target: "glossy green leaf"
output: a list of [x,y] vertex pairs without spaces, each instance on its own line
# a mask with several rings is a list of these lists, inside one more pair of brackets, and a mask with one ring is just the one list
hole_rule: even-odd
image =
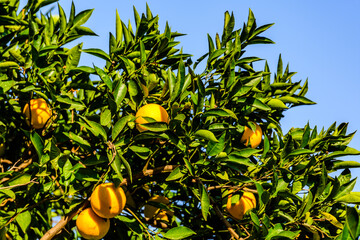
[[95,66],[94,67],[96,72],[109,89],[111,92],[112,90],[112,81],[110,77],[109,77],[107,73],[103,72],[105,71]]
[[103,50],[95,48],[91,48],[87,49],[82,49],[81,51],[98,57],[102,59],[107,61],[111,61],[111,60],[108,54],[103,51]]
[[267,105],[271,107],[271,108],[280,109],[288,109],[288,107],[279,99],[274,98],[274,99],[269,100],[267,103]]
[[338,202],[353,204],[360,204],[360,192],[352,192],[348,194],[347,194],[336,199],[337,203]]
[[24,211],[16,216],[16,221],[19,225],[22,231],[26,234],[28,229],[30,225],[32,220],[31,215],[32,214],[28,211]]
[[115,124],[112,129],[112,138],[114,141],[121,132],[129,121],[132,119],[132,116],[128,115],[126,116],[125,116],[118,120]]
[[184,176],[185,175],[181,172],[181,168],[180,167],[176,167],[169,175],[166,179],[166,181],[174,181]]
[[359,224],[359,214],[356,209],[352,207],[348,207],[346,210],[346,224],[348,228],[350,234],[352,238],[353,239],[357,239],[359,235],[359,234],[357,231]]
[[43,154],[44,146],[44,142],[40,135],[36,132],[35,131],[31,133],[30,138],[32,143],[35,148],[36,151],[39,158],[40,160]]
[[100,117],[100,124],[103,126],[108,126],[106,125],[110,124],[111,120],[111,110],[106,108],[105,110],[101,112]]
[[163,234],[165,238],[170,239],[176,240],[179,239],[184,239],[191,236],[196,235],[196,232],[195,232],[189,228],[184,226],[178,226],[180,227],[175,227],[169,230],[164,234]]
[[210,205],[210,198],[207,192],[205,187],[201,184],[200,186],[201,190],[201,211],[205,221],[207,221],[207,217],[209,213]]
[[203,129],[199,130],[197,130],[194,134],[194,136],[200,138],[215,142],[219,142],[215,136],[211,131]]

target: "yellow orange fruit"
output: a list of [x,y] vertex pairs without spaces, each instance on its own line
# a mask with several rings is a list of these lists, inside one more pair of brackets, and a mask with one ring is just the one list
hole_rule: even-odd
[[29,108],[29,103],[26,104],[23,110],[23,114],[25,115],[27,124],[32,127],[36,129],[40,129],[43,128],[50,118],[52,114],[50,109],[47,103],[44,99],[40,98],[36,99],[31,99],[30,102],[30,106]]
[[145,126],[138,125],[141,124],[148,123],[148,122],[144,117],[152,118],[153,119],[157,122],[162,122],[169,123],[169,116],[166,110],[161,106],[157,104],[151,103],[152,104],[147,104],[143,106],[137,111],[136,116],[136,121],[135,119],[136,124],[136,128],[141,132],[148,130]]
[[250,143],[251,148],[255,148],[259,146],[262,140],[262,131],[261,127],[257,124],[255,122],[256,128],[255,132],[250,128],[246,126],[245,127],[243,134],[240,141],[246,145],[247,146],[249,145],[249,141]]
[[256,207],[256,199],[253,193],[249,192],[243,192],[243,194],[239,200],[239,201],[234,204],[232,204],[232,199],[233,195],[231,194],[233,190],[229,190],[229,194],[228,196],[226,208],[232,217],[239,220],[243,218],[243,217],[247,211]]
[[91,208],[87,208],[81,212],[78,216],[76,221],[76,225],[79,232],[83,238],[95,240],[103,238],[107,233],[109,231],[110,225],[110,221],[111,220],[102,218],[95,214],[93,210]]
[[97,186],[92,193],[90,198],[91,206],[92,210],[99,216],[103,218],[112,218],[121,213],[125,206],[126,202],[126,196],[124,190],[120,187],[115,187],[115,183],[104,183]]
[[[156,207],[149,204],[146,204],[144,209],[144,213],[146,220],[150,220],[151,219],[164,221],[168,222],[169,220],[169,216],[171,217],[173,214],[174,213],[169,210],[164,209],[160,209]],[[165,205],[169,205],[169,200],[167,197],[163,196],[156,195],[149,199],[148,202],[152,202],[161,203]]]

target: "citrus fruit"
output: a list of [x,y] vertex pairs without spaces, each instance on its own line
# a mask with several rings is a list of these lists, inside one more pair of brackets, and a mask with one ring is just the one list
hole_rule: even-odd
[[[164,209],[160,209],[156,207],[149,204],[146,204],[144,210],[144,214],[146,219],[149,220],[151,219],[164,221],[168,222],[169,220],[169,216],[171,217],[173,214],[174,213],[169,210]],[[169,205],[169,199],[166,197],[157,195],[152,197],[148,200],[148,202],[152,202],[161,203],[165,205]]]
[[256,207],[256,199],[253,193],[249,192],[244,192],[239,201],[234,204],[232,204],[232,199],[233,195],[231,194],[233,190],[229,190],[229,196],[228,194],[227,204],[226,208],[230,215],[239,220],[242,219],[246,212],[251,209]]
[[149,121],[143,117],[153,118],[156,122],[162,122],[169,123],[169,116],[165,109],[161,106],[157,104],[151,103],[152,104],[147,104],[143,106],[137,111],[136,116],[136,121],[135,119],[136,124],[136,128],[141,132],[148,130],[145,126],[141,126],[140,124],[148,123]]
[[91,198],[90,196],[91,207],[96,214],[101,217],[106,218],[111,218],[117,215],[124,209],[126,202],[126,196],[124,190],[120,187],[115,187],[115,184],[111,183],[104,183],[97,186],[92,193]]
[[31,99],[30,102],[30,106],[29,108],[29,103],[26,104],[23,110],[23,114],[25,115],[27,124],[31,127],[36,128],[34,129],[39,129],[43,128],[50,118],[51,116],[51,111],[47,103],[44,99],[40,98],[36,99]]
[[250,128],[246,126],[245,127],[243,134],[240,141],[246,145],[247,146],[249,145],[249,141],[250,143],[251,148],[255,148],[260,145],[262,138],[262,131],[261,127],[257,124],[255,122],[256,128],[255,132]]
[[111,220],[102,218],[95,214],[93,210],[89,207],[82,211],[78,216],[76,221],[76,225],[79,232],[83,238],[88,239],[93,239],[91,240],[99,239],[103,238],[107,233],[109,231],[110,225],[110,221]]

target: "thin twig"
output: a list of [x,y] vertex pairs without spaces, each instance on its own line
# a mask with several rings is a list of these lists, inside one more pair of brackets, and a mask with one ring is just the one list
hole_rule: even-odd
[[134,215],[134,217],[143,227],[146,231],[149,237],[149,239],[153,239],[151,235],[148,230],[148,229],[136,215],[136,214],[132,212],[129,208],[126,208],[126,212],[127,210],[133,217]]
[[4,187],[0,187],[0,191],[1,190],[12,188],[23,186],[25,186],[31,183],[34,183],[39,184],[39,182],[37,182],[36,183],[35,178],[26,183],[22,184],[13,185]]

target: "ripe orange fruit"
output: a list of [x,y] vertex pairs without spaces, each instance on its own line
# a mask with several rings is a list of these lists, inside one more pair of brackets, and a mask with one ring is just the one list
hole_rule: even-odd
[[169,123],[169,116],[165,109],[161,106],[157,104],[151,103],[152,104],[147,104],[143,106],[137,111],[136,116],[136,121],[135,119],[136,124],[136,128],[141,132],[148,130],[146,127],[138,125],[140,124],[147,123],[149,122],[144,118],[142,117],[147,117],[152,118],[156,121],[158,122],[162,122]]
[[23,110],[23,114],[25,115],[27,124],[31,127],[36,128],[34,129],[39,129],[43,128],[50,118],[52,114],[50,109],[47,103],[44,99],[40,98],[36,99],[31,99],[30,102],[30,110],[29,107],[29,103],[26,104]]
[[242,219],[246,212],[251,209],[256,207],[256,199],[253,193],[249,192],[243,192],[243,194],[238,202],[232,205],[231,197],[232,198],[233,197],[232,192],[232,190],[229,190],[229,196],[228,194],[227,204],[226,208],[230,215],[239,220]]
[[[147,220],[147,221],[151,219],[164,221],[169,222],[169,216],[171,217],[173,214],[174,213],[169,210],[164,209],[160,209],[156,207],[149,204],[146,204],[144,210],[145,219]],[[148,200],[148,202],[152,202],[161,203],[165,205],[169,205],[169,199],[166,197],[157,195],[152,197]]]
[[255,122],[256,128],[255,132],[250,128],[246,126],[245,127],[243,134],[240,141],[246,145],[247,147],[249,144],[249,140],[251,148],[255,148],[259,146],[262,140],[262,131],[261,127],[257,124]]
[[78,216],[76,221],[76,225],[79,232],[83,238],[95,240],[103,238],[107,233],[109,231],[110,225],[110,221],[111,220],[102,218],[95,214],[93,210],[89,207],[81,212]]
[[124,209],[126,202],[126,196],[124,190],[120,187],[115,187],[115,183],[104,183],[97,186],[94,190],[90,198],[91,206],[92,210],[99,216],[103,218],[112,218],[119,214]]

